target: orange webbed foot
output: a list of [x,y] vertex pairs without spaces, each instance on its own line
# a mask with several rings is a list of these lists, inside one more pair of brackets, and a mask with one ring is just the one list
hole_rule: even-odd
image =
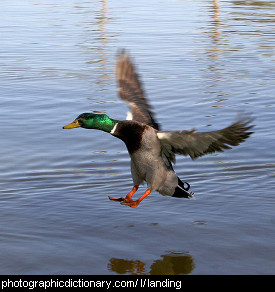
[[151,192],[150,190],[147,190],[139,199],[135,201],[131,200],[129,202],[126,198],[126,200],[120,203],[123,205],[126,205],[132,207],[132,208],[136,208],[143,199],[148,196]]
[[138,190],[138,185],[135,185],[131,191],[132,192],[128,193],[126,197],[116,198],[109,196],[109,199],[115,201],[121,202],[122,205],[126,205],[133,208],[136,208],[143,199],[148,196],[151,192],[150,190],[147,190],[138,200],[134,201],[132,199],[133,194]]
[[110,196],[108,196],[110,200],[116,201],[120,201],[120,202],[125,200],[125,198],[123,197],[119,198],[115,198]]
[[121,205],[126,205],[130,207],[135,208],[139,205],[140,202],[138,200],[134,201],[133,200],[131,201],[124,200],[126,201],[121,202]]
[[130,202],[134,201],[132,199],[133,194],[137,191],[139,186],[137,185],[135,185],[132,190],[128,193],[126,197],[116,198],[109,196],[109,199],[114,201],[123,202]]

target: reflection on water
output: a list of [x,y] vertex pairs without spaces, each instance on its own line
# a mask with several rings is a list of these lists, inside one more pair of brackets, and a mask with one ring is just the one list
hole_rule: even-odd
[[[220,50],[221,33],[221,25],[219,16],[220,12],[220,7],[219,0],[214,0],[213,3],[213,10],[210,15],[212,16],[211,24],[210,27],[214,27],[212,29],[212,34],[211,36],[213,40],[213,49],[211,54],[209,55],[213,58],[213,62],[215,63],[219,54]],[[213,66],[214,68],[214,63]]]
[[138,260],[128,260],[115,258],[111,258],[108,265],[108,269],[119,274],[144,275],[182,275],[191,273],[195,266],[192,256],[188,254],[172,252],[165,255],[161,255],[161,259],[156,260],[147,268],[148,263],[146,264]]
[[[84,30],[81,36],[81,40],[75,45],[85,51],[86,58],[86,63],[88,67],[92,71],[95,67],[97,71],[92,73],[97,74],[96,78],[92,78],[91,85],[96,84],[102,88],[102,90],[106,90],[106,88],[110,82],[111,77],[108,71],[108,67],[113,60],[110,60],[110,56],[108,52],[108,47],[111,43],[114,38],[115,38],[114,34],[108,34],[106,31],[106,27],[108,20],[107,0],[100,0],[102,1],[97,1],[98,3],[95,10],[89,5],[82,5],[84,6],[79,5],[75,7],[80,15],[85,15],[80,25],[83,25]],[[97,53],[95,54],[91,54],[91,50]]]
[[219,55],[221,52],[221,47],[220,49],[221,43],[221,32],[220,25],[221,27],[219,15],[220,13],[220,7],[219,0],[214,0],[213,3],[213,11],[209,12],[212,17],[210,27],[212,27],[212,32],[210,32],[210,36],[212,39],[213,45],[211,49],[209,47],[209,53],[208,53],[212,61],[210,66],[209,67],[211,73],[212,71],[213,76],[211,76],[212,80],[219,81],[221,77],[219,73],[219,68],[217,64],[218,61],[219,63]]

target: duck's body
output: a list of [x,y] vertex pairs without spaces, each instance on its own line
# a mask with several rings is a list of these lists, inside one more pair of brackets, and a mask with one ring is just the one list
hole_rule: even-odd
[[[175,154],[188,155],[193,159],[206,154],[216,152],[221,152],[225,149],[230,149],[230,146],[236,146],[250,136],[252,132],[247,131],[253,127],[249,125],[250,119],[246,117],[241,117],[235,122],[228,127],[221,130],[203,133],[193,130],[171,131],[161,131],[159,125],[156,121],[150,105],[146,99],[140,82],[133,65],[129,57],[126,53],[122,52],[119,57],[116,69],[116,75],[119,86],[119,95],[129,106],[131,110],[130,120],[120,121],[111,119],[106,114],[100,114],[86,113],[79,115],[75,121],[64,127],[69,129],[79,127],[91,129],[98,129],[107,132],[120,139],[126,144],[131,160],[131,169],[134,186],[127,196],[117,199],[109,196],[110,199],[132,207],[137,207],[140,202],[153,191],[157,191],[163,195],[188,198],[193,197],[193,193],[188,192],[190,186],[179,179],[173,169],[172,163],[175,163]],[[144,181],[147,183],[148,188],[144,194],[136,201],[132,200],[133,195]]]
[[161,194],[164,195],[180,197],[191,197],[192,193],[188,193],[174,171],[170,162],[165,163],[165,161],[162,156],[162,147],[159,139],[157,135],[158,131],[153,128],[152,127],[142,123],[134,121],[121,121],[116,123],[111,133],[114,136],[124,141],[128,150],[131,160],[131,170],[133,181],[136,186],[141,185],[145,181],[150,191],[157,191]]

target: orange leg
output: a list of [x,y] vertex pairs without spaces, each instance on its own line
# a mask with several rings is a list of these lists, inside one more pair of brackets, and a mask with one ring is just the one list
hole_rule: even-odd
[[148,196],[151,192],[150,190],[147,190],[138,200],[134,201],[132,199],[129,201],[125,200],[120,204],[131,206],[129,207],[136,208],[143,199]]
[[111,197],[109,195],[109,199],[115,201],[130,202],[132,201],[132,197],[134,193],[138,190],[139,186],[137,185],[135,185],[132,190],[128,193],[126,197],[117,198]]

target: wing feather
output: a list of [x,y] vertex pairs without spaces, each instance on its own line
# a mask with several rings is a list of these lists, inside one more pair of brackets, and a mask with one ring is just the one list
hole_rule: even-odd
[[131,112],[131,119],[144,123],[153,127],[159,131],[159,126],[155,119],[154,114],[151,107],[146,98],[141,82],[137,73],[136,72],[135,67],[130,58],[128,54],[124,50],[119,53],[116,66],[116,77],[118,85],[118,92],[120,97],[123,101],[127,103],[130,108]]
[[248,116],[240,118],[229,126],[223,129],[217,131],[205,132],[196,132],[196,130],[170,131],[160,131],[156,133],[161,143],[162,147],[163,155],[172,162],[175,163],[175,154],[185,155],[189,155],[193,159],[197,158],[204,155],[216,152],[222,152],[227,149],[231,149],[231,146],[236,146],[245,141],[253,132],[249,131],[253,126],[249,123],[253,120]]

